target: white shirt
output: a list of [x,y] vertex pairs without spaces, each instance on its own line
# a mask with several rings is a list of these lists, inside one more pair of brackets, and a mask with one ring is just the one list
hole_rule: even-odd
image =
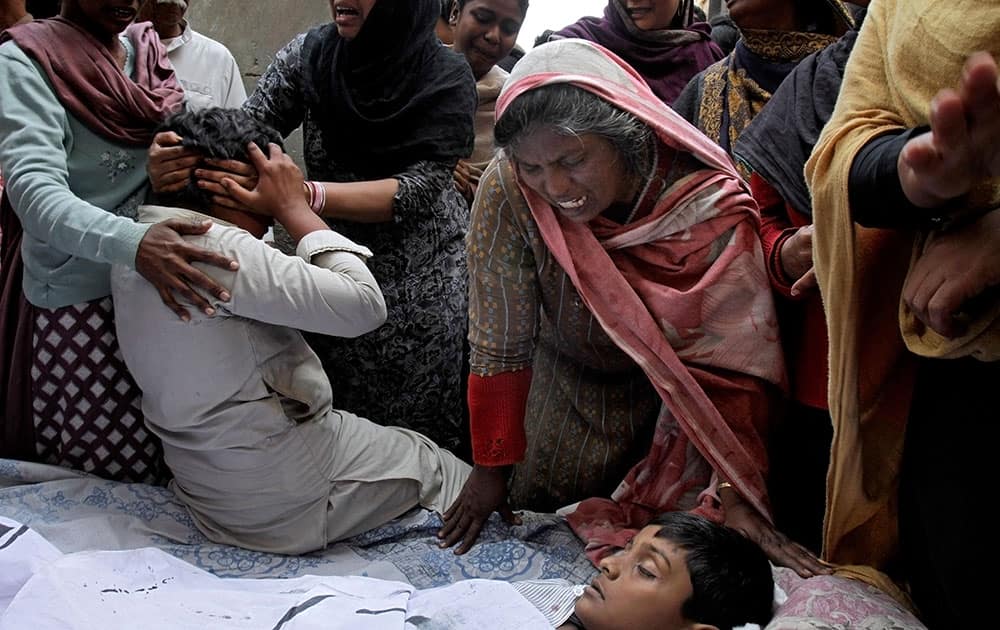
[[162,40],[167,52],[168,57],[185,91],[188,109],[194,111],[214,106],[229,108],[239,108],[246,99],[246,93],[238,65],[229,50],[222,44],[194,31],[189,25],[185,25],[184,31],[179,37]]

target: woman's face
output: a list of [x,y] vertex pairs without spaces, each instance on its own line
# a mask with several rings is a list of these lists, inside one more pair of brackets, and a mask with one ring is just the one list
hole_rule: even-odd
[[789,31],[796,30],[797,24],[797,18],[794,0],[726,0],[727,7],[731,18],[738,28],[742,30],[782,30]]
[[509,54],[514,45],[524,17],[521,11],[518,0],[468,0],[460,11],[456,3],[454,18],[454,50],[465,55],[477,80],[481,78],[497,63]]
[[100,40],[115,37],[129,26],[136,17],[139,6],[139,0],[63,0],[61,15],[67,19],[80,25]]
[[623,5],[634,23],[638,29],[646,31],[666,29],[670,26],[678,10],[681,0],[622,0]]
[[518,144],[513,159],[522,182],[537,193],[566,218],[576,223],[587,223],[600,215],[612,205],[631,202],[637,188],[634,177],[629,173],[620,155],[609,141],[597,135],[566,136],[555,133],[551,128],[542,128],[533,132]]
[[347,40],[352,40],[357,36],[377,0],[330,0],[331,13],[340,36]]

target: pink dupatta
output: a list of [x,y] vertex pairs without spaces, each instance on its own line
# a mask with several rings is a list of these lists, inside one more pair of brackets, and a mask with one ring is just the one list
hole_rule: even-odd
[[[545,243],[611,340],[641,366],[664,402],[648,455],[631,469],[610,499],[590,498],[565,510],[569,523],[597,556],[609,545],[622,545],[622,528],[641,527],[656,514],[678,508],[677,501],[687,489],[688,446],[692,444],[717,473],[733,484],[735,490],[765,517],[770,518],[765,481],[766,459],[762,443],[746,448],[737,435],[758,435],[750,418],[724,418],[687,367],[721,368],[784,386],[784,370],[775,314],[757,229],[759,219],[754,201],[725,153],[657,99],[640,76],[613,53],[593,43],[569,39],[552,42],[531,52],[517,65],[497,103],[498,119],[513,101],[529,90],[557,83],[569,83],[593,93],[648,124],[668,147],[692,154],[707,166],[676,183],[662,195],[650,215],[623,226],[602,218],[583,225],[566,220],[534,191],[518,182]],[[712,487],[702,493],[700,511],[722,519],[714,501],[714,474]],[[683,436],[670,429],[676,422],[683,430]]]

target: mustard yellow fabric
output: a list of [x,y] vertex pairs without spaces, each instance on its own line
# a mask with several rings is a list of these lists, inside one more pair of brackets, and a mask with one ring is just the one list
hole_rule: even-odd
[[[957,86],[966,57],[983,49],[1000,58],[1000,0],[873,0],[846,70],[838,104],[805,168],[814,201],[816,270],[827,314],[830,345],[830,409],[835,428],[828,481],[823,558],[835,563],[886,568],[898,549],[897,488],[904,433],[912,392],[916,356],[908,350],[901,331],[899,299],[915,246],[925,236],[913,232],[864,229],[852,223],[848,198],[848,175],[857,152],[873,138],[888,131],[927,124],[930,101],[940,88]],[[995,183],[976,203],[992,203],[988,198],[1000,199]],[[912,351],[920,351],[921,340],[908,339]],[[878,577],[876,573],[854,567],[860,576]]]

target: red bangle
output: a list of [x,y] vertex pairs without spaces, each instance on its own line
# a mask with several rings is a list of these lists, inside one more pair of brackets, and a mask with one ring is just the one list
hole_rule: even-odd
[[468,381],[468,397],[473,461],[477,464],[491,466],[511,465],[522,460],[526,449],[526,439],[524,426],[525,410],[531,379],[531,368],[522,370],[502,373],[492,376],[470,375]]

